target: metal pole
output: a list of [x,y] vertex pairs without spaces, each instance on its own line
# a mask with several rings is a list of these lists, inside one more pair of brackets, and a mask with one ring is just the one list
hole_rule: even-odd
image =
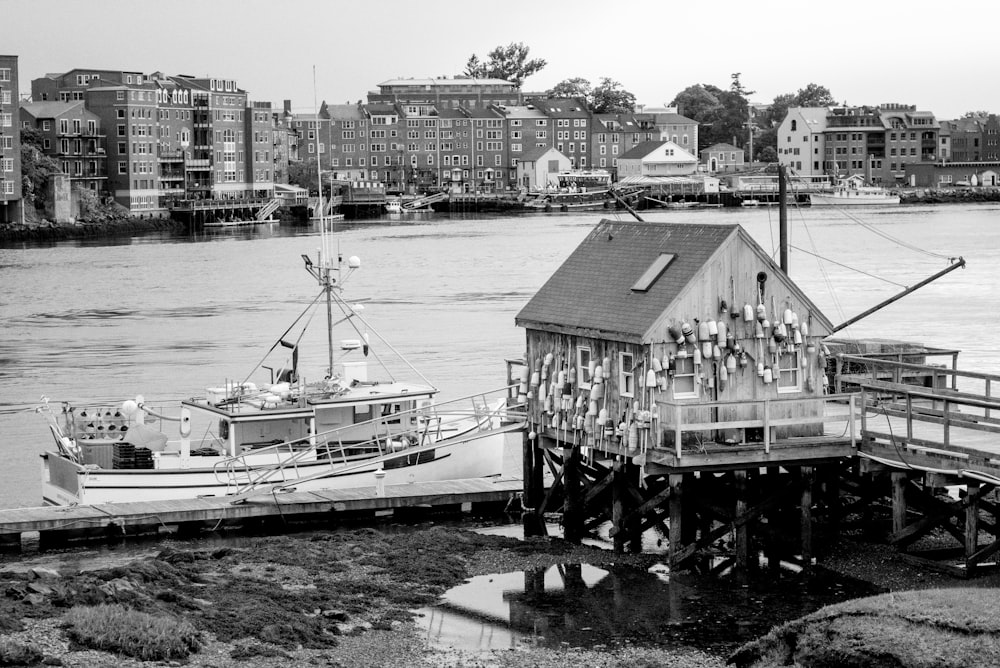
[[831,330],[831,334],[841,330],[877,311],[944,275],[966,264],[964,258],[959,257],[957,261],[945,269],[933,275],[913,286],[908,288],[873,307],[835,327]]
[[787,207],[786,196],[787,192],[786,181],[786,167],[779,163],[778,171],[779,223],[779,261],[780,267],[786,275],[789,273],[788,250],[788,238]]

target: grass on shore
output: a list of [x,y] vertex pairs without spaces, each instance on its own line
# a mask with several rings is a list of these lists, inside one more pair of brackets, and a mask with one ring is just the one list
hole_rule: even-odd
[[766,635],[741,647],[729,661],[743,668],[761,668],[790,665],[809,667],[845,666],[928,668],[959,668],[1000,665],[1000,600],[993,589],[951,588],[890,593],[828,606],[812,614],[776,627]]
[[185,659],[201,647],[200,633],[187,621],[170,616],[155,616],[115,604],[103,605],[95,606],[78,606],[69,610],[65,616],[69,638],[86,647],[126,655],[145,661]]

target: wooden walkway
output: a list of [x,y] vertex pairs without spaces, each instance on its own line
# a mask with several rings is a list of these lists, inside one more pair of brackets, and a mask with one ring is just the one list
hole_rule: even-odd
[[515,478],[467,479],[385,486],[381,489],[370,487],[261,495],[236,503],[226,497],[72,506],[49,506],[0,510],[0,544],[19,546],[24,541],[37,537],[43,542],[71,537],[88,538],[129,535],[155,531],[162,527],[196,528],[205,525],[275,520],[292,521],[335,519],[337,515],[354,516],[367,513],[388,514],[400,508],[422,507],[443,509],[448,507],[467,508],[472,504],[507,503],[521,494],[522,481]]

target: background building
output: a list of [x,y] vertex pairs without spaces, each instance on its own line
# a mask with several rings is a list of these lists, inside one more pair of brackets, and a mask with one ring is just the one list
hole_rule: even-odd
[[20,126],[16,120],[18,115],[18,56],[0,55],[0,223],[22,222],[23,213]]

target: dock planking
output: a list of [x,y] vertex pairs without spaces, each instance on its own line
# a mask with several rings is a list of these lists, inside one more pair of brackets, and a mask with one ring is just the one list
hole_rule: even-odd
[[292,491],[257,495],[237,502],[227,496],[108,504],[0,509],[0,543],[20,545],[27,534],[43,539],[71,533],[83,537],[140,533],[145,528],[274,519],[295,520],[321,515],[393,511],[397,509],[417,507],[438,508],[468,504],[507,502],[520,494],[523,485],[519,478],[449,480],[385,486],[380,490],[374,486],[346,489],[315,490],[306,492]]

